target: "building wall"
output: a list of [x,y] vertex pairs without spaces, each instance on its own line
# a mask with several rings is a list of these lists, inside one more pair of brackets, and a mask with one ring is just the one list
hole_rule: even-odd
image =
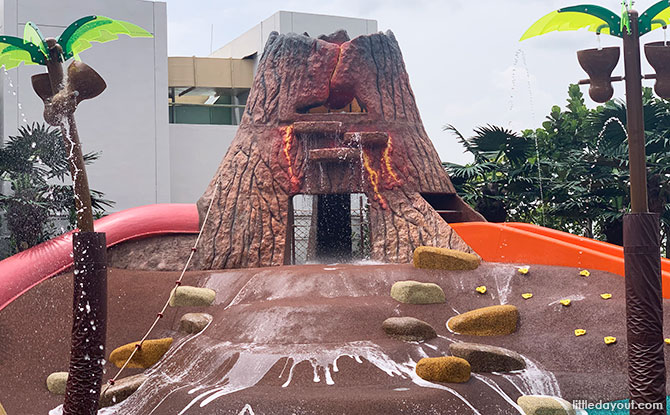
[[170,138],[170,144],[171,198],[173,203],[194,203],[202,196],[234,138],[237,131],[237,126],[231,125],[204,125],[170,124],[169,128]]
[[290,33],[302,33],[306,32],[313,37],[317,37],[323,34],[329,34],[341,29],[346,29],[351,39],[360,35],[378,32],[376,20],[354,18],[284,11],[279,11],[240,36],[214,52],[210,56],[221,57],[244,58],[257,52],[256,61],[260,57],[271,31],[276,31],[281,34]]
[[[134,23],[153,33],[154,39],[132,39],[122,35],[118,40],[102,44],[94,43],[92,48],[81,54],[82,60],[98,71],[108,84],[107,90],[97,98],[80,104],[76,116],[84,152],[99,151],[102,157],[88,168],[91,188],[104,192],[106,198],[117,202],[111,212],[152,203],[193,203],[201,196],[226,152],[237,130],[237,126],[168,124],[168,79],[166,2],[142,0],[61,0],[53,7],[44,7],[46,0],[0,0],[0,33],[22,37],[25,24],[29,20],[37,24],[46,36],[58,36],[67,25],[83,16],[97,14]],[[377,31],[377,21],[280,11],[214,53],[213,56],[242,58],[255,54],[256,62],[271,31],[306,33],[315,36],[344,28],[352,37]],[[30,75],[46,71],[42,66],[22,66],[4,73],[0,70],[2,92],[0,96],[0,137],[16,134],[19,126],[42,120],[43,105],[32,89]]]
[[[146,204],[170,202],[170,158],[167,101],[168,80],[167,67],[167,28],[166,3],[141,0],[61,0],[46,8],[44,0],[2,0],[2,25],[4,34],[22,37],[25,23],[31,21],[37,24],[45,36],[58,36],[66,26],[82,16],[97,14],[134,23],[153,33],[155,37],[134,39],[121,35],[118,40],[103,44],[93,43],[93,47],[81,54],[81,60],[95,69],[107,82],[107,90],[97,98],[81,103],[75,114],[84,151],[100,151],[102,156],[88,169],[91,188],[104,192],[106,197],[116,202],[115,211]],[[32,89],[30,78],[33,74],[45,72],[44,66],[22,66],[2,74],[2,137],[15,134],[18,126],[42,121],[43,104]]]

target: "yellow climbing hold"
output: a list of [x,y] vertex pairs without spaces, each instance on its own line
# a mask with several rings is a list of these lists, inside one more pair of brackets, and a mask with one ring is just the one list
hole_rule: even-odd
[[525,293],[521,295],[524,299],[528,299],[532,298],[533,294],[531,293]]
[[562,299],[564,300],[560,300],[560,304],[561,304],[566,307],[571,305],[571,300],[569,299]]
[[664,339],[665,344],[666,344],[670,345],[670,338],[665,338],[667,339]]
[[587,277],[590,276],[590,272],[588,270],[584,269],[585,270],[581,270],[579,274],[581,276]]
[[[145,340],[141,347],[133,356],[127,367],[130,368],[139,368],[146,369],[158,362],[168,350],[173,342],[173,338],[163,338],[159,339]],[[121,368],[140,342],[133,342],[117,348],[110,353],[109,361],[113,363],[119,368]]]
[[600,295],[602,299],[608,300],[608,299],[612,298],[612,294],[608,293],[604,293]]
[[605,344],[607,344],[607,345],[616,343],[616,337],[608,336],[609,337],[605,337],[604,340]]
[[582,336],[586,334],[586,330],[582,329],[577,329],[574,332],[576,337],[577,336]]
[[518,272],[521,274],[528,274],[529,270],[529,267],[527,266],[523,266],[525,267],[520,267],[518,268]]
[[483,294],[484,294],[488,291],[487,290],[486,286],[479,286],[475,289],[478,293]]

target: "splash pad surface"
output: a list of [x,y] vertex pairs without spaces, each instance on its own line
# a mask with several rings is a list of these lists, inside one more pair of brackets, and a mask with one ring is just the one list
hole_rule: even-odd
[[[567,399],[615,400],[626,396],[623,278],[594,270],[589,277],[580,277],[579,269],[531,265],[528,274],[519,273],[516,265],[485,263],[476,271],[427,271],[407,265],[354,265],[330,264],[187,273],[185,283],[217,290],[215,304],[207,308],[170,308],[154,335],[175,337],[175,344],[159,363],[147,371],[149,379],[131,398],[102,412],[109,414],[184,413],[238,413],[248,404],[255,413],[393,413],[401,410],[405,413],[519,413],[513,404],[521,394],[560,395]],[[0,325],[6,335],[3,357],[22,356],[21,360],[6,358],[0,359],[0,369],[6,380],[0,387],[8,413],[45,413],[61,404],[61,398],[47,393],[43,381],[49,373],[66,367],[71,305],[67,294],[73,281],[70,273],[40,283],[0,312]],[[109,322],[108,343],[110,348],[134,341],[142,334],[172,286],[177,273],[109,270]],[[506,347],[526,358],[527,370],[504,374],[475,374],[466,384],[439,384],[423,381],[414,375],[413,367],[421,357],[448,355],[448,345],[458,340]],[[521,315],[518,331],[510,336],[490,337],[461,336],[449,332],[445,324],[449,318],[472,309],[502,303],[517,305]],[[421,306],[398,303],[388,295],[393,282],[408,279],[436,283],[444,289],[447,303]],[[406,343],[386,337],[380,322],[392,316],[412,316],[432,324],[440,337],[423,343]],[[181,315],[188,312],[212,313],[213,321],[201,334],[186,336],[177,332]],[[602,340],[606,336],[618,337],[618,343],[607,347]],[[577,326],[587,329],[587,334],[576,338],[573,332]],[[481,284],[489,287],[486,296],[474,291]],[[558,301],[571,297],[571,307],[564,307]],[[106,379],[116,371],[107,362]],[[604,291],[613,294],[609,301],[599,297]],[[535,295],[527,301],[520,296],[528,291]]]

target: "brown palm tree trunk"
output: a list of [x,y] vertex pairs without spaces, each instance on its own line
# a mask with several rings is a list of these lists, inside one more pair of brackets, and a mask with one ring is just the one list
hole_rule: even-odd
[[[63,415],[93,415],[97,414],[102,383],[105,349],[107,302],[106,239],[106,234],[94,232],[92,204],[83,155],[74,117],[75,105],[72,109],[60,108],[63,112],[57,117],[68,155],[68,162],[73,182],[78,230],[73,237],[74,276],[73,287],[73,318],[69,372],[63,409]],[[62,51],[54,39],[49,39],[50,57],[47,67],[53,95],[59,94],[64,88],[64,75],[60,57]]]

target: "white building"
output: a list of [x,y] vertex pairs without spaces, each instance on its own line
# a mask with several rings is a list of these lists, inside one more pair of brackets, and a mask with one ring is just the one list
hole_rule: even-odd
[[[57,37],[65,27],[81,17],[94,14],[127,21],[138,25],[154,34],[154,38],[131,38],[121,35],[118,40],[102,44],[94,43],[92,48],[81,54],[82,60],[98,71],[109,86],[102,95],[79,106],[76,116],[84,152],[101,151],[101,158],[89,167],[90,187],[105,193],[105,197],[116,202],[113,211],[154,203],[193,203],[201,196],[233,139],[252,83],[254,69],[270,33],[306,32],[315,37],[345,28],[351,37],[377,32],[377,21],[369,20],[279,11],[215,52],[209,58],[177,57],[167,59],[167,18],[165,2],[145,0],[60,0],[54,3],[43,0],[0,0],[0,33],[22,37],[25,24],[30,21],[38,25],[45,36]],[[3,87],[0,96],[0,133],[3,138],[15,134],[20,125],[42,120],[43,104],[33,91],[30,76],[45,71],[43,66],[31,65],[10,70],[3,76]]]

